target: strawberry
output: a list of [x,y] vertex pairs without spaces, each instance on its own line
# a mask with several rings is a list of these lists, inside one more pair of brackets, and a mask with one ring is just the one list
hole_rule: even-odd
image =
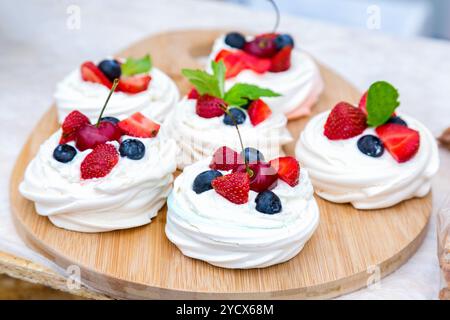
[[251,103],[247,111],[251,122],[253,126],[255,126],[267,119],[272,113],[271,109],[269,107],[263,100],[259,99],[252,102]]
[[192,99],[196,100],[198,99],[200,95],[198,91],[194,88],[192,88],[187,97],[189,98],[187,99]]
[[222,146],[214,152],[212,160],[210,164],[210,168],[216,170],[222,170],[224,171],[233,170],[239,166],[239,165],[245,163],[241,157],[237,152],[232,149],[225,146]]
[[271,66],[269,70],[269,71],[274,72],[281,72],[285,71],[289,69],[291,65],[291,58],[292,46],[287,46],[283,47],[279,52],[272,57],[271,62]]
[[137,75],[133,76],[127,77],[119,79],[118,88],[118,90],[126,93],[130,93],[132,94],[141,92],[147,90],[150,82],[151,80],[151,76],[149,75]]
[[227,106],[225,102],[222,99],[206,94],[199,97],[197,101],[196,108],[196,112],[200,117],[207,118],[219,117],[223,115]]
[[277,170],[278,177],[292,187],[296,186],[299,182],[300,172],[300,166],[298,162],[295,158],[288,156],[284,157],[280,157],[269,162],[272,167]]
[[112,87],[112,83],[94,63],[90,61],[87,61],[81,65],[81,70],[80,68],[82,80],[83,79],[85,81],[102,84],[108,88],[109,89],[113,88]]
[[376,132],[383,143],[385,147],[396,161],[400,163],[406,162],[412,158],[418,151],[420,144],[420,136],[418,131],[412,129],[399,124],[389,123],[383,125],[376,128]]
[[251,55],[250,54],[242,53],[242,58],[241,58],[244,62],[246,67],[257,73],[261,74],[266,72],[270,70],[272,64],[270,59],[262,58],[258,58]]
[[222,49],[217,55],[215,59],[215,62],[220,62],[218,61],[222,60],[225,66],[226,70],[225,78],[228,79],[232,78],[236,76],[242,71],[246,69],[246,65],[242,58],[241,59],[241,54],[238,52],[232,52],[228,50]]
[[113,145],[109,144],[100,144],[93,149],[92,152],[87,155],[81,164],[80,168],[81,172],[81,178],[84,179],[100,178],[105,176],[110,173],[110,172],[118,162],[119,158],[118,153],[116,149]]
[[157,123],[146,117],[140,112],[133,113],[134,114],[118,123],[119,128],[121,129],[123,133],[130,136],[146,138],[151,138],[157,136],[161,125]]
[[213,180],[211,184],[215,191],[222,196],[231,202],[237,204],[243,204],[248,202],[250,187],[250,182],[247,173],[237,172],[233,173],[219,177]]
[[332,109],[325,124],[324,129],[324,135],[331,140],[349,139],[356,136],[360,134],[367,128],[366,117],[364,113],[359,109],[345,102],[340,102]]
[[83,114],[76,110],[68,114],[64,120],[62,124],[62,135],[59,143],[62,144],[75,140],[76,133],[79,129],[91,123],[88,118]]

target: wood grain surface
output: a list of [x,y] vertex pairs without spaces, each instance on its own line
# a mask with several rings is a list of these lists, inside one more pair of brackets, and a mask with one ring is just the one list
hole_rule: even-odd
[[[70,265],[78,265],[81,269],[82,281],[91,287],[117,298],[262,298],[330,298],[358,289],[393,271],[406,261],[416,250],[424,237],[431,212],[431,193],[424,198],[405,201],[394,207],[382,210],[360,211],[348,205],[333,204],[317,197],[321,215],[321,222],[316,232],[300,254],[286,263],[262,269],[242,270],[229,270],[212,266],[204,262],[185,257],[177,248],[168,241],[164,233],[166,210],[165,206],[150,225],[132,229],[98,234],[84,234],[60,229],[52,225],[47,219],[36,214],[33,203],[23,198],[17,190],[26,166],[36,153],[41,143],[57,129],[56,111],[53,105],[40,121],[29,138],[16,162],[11,181],[11,206],[16,223],[25,240],[57,264],[64,268]],[[189,86],[180,75],[181,67],[200,67],[199,59],[209,52],[212,42],[222,31],[210,31],[192,30],[160,34],[143,40],[118,54],[122,56],[138,56],[148,52],[152,54],[155,65],[170,75],[178,84],[182,92],[186,92]],[[327,89],[314,109],[313,114],[328,109],[341,100],[356,102],[361,94],[343,78],[321,65],[321,71]],[[307,118],[290,122],[288,126],[296,140],[307,120]],[[293,154],[295,142],[285,147],[288,154]]]

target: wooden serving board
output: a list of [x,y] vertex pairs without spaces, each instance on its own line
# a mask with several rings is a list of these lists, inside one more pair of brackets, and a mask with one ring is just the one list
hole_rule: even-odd
[[[57,129],[57,117],[54,105],[40,121],[30,136],[18,159],[12,175],[11,186],[11,203],[13,214],[19,230],[30,245],[64,268],[70,265],[78,265],[81,269],[81,276],[84,283],[110,296],[120,298],[249,298],[331,298],[361,288],[396,269],[408,259],[418,248],[425,234],[431,211],[431,194],[424,198],[406,201],[394,207],[382,210],[360,211],[349,205],[339,205],[317,198],[321,214],[321,222],[316,232],[300,254],[288,262],[267,268],[247,270],[230,270],[212,266],[204,262],[185,257],[165,236],[166,208],[147,226],[127,230],[93,234],[78,233],[60,229],[52,225],[47,218],[39,216],[35,211],[33,203],[23,198],[18,191],[26,166],[36,153],[41,143]],[[179,74],[182,67],[200,67],[198,58],[207,54],[213,41],[222,31],[192,30],[160,34],[143,40],[118,54],[120,56],[137,56],[151,52],[155,65],[170,75],[179,85],[182,92],[186,92],[189,86]],[[325,83],[326,89],[312,114],[328,109],[340,100],[356,102],[360,94],[351,84],[321,64],[321,70]],[[306,122],[307,118],[289,122],[289,128],[296,139]],[[295,143],[286,146],[286,153],[293,155]]]

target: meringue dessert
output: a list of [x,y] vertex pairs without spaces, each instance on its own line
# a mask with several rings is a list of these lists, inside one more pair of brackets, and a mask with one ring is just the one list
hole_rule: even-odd
[[91,124],[87,116],[78,111],[72,111],[65,119],[61,128],[42,144],[36,156],[30,163],[25,172],[24,179],[19,188],[24,197],[35,202],[36,213],[48,217],[52,223],[58,227],[79,232],[101,232],[136,227],[150,223],[164,204],[172,187],[173,173],[176,169],[176,146],[174,141],[166,138],[159,131],[160,125],[147,118],[140,113],[135,113],[130,117],[121,121],[112,117],[101,118],[96,125]]
[[167,117],[164,124],[167,134],[176,141],[180,152],[177,159],[178,168],[182,168],[210,155],[220,146],[227,145],[233,148],[239,148],[239,142],[236,138],[235,126],[238,126],[245,144],[258,149],[272,159],[282,153],[281,146],[293,140],[286,127],[287,119],[282,113],[274,112],[260,97],[279,96],[275,92],[255,86],[241,83],[237,84],[227,91],[223,88],[225,70],[222,62],[217,63],[212,62],[213,74],[209,74],[204,71],[196,70],[183,70],[184,75],[188,78],[195,87],[188,96],[182,99],[177,106]]
[[397,90],[387,82],[380,81],[373,84],[360,100],[359,109],[345,102],[338,103],[332,110],[320,114],[311,119],[302,133],[296,147],[296,156],[308,170],[316,192],[321,197],[332,202],[341,203],[351,203],[356,209],[376,209],[389,207],[414,197],[423,197],[429,193],[431,186],[431,179],[438,172],[439,161],[437,144],[431,132],[416,119],[396,111],[399,104]]
[[186,167],[183,172],[175,179],[173,190],[168,199],[166,235],[186,256],[205,261],[213,265],[225,268],[241,269],[266,267],[287,261],[298,254],[313,234],[319,223],[319,210],[313,195],[313,189],[306,170],[300,167],[296,159],[291,157],[281,157],[266,163],[261,152],[252,148],[246,148],[244,152],[248,169],[242,155],[227,147],[221,147],[213,155]]
[[309,114],[312,107],[317,101],[324,87],[323,81],[318,67],[314,60],[305,52],[295,47],[293,38],[288,34],[269,33],[246,37],[236,32],[232,32],[218,38],[215,42],[209,57],[209,61],[223,61],[227,69],[225,88],[228,89],[237,83],[247,83],[270,89],[281,94],[281,97],[264,97],[263,100],[275,110],[284,113],[290,120]]
[[102,61],[97,65],[90,61],[83,63],[80,68],[73,71],[58,84],[54,96],[58,112],[58,119],[61,124],[74,107],[88,117],[91,121],[95,121],[98,115],[98,106],[102,104],[112,85],[114,79],[120,79],[116,93],[110,98],[108,114],[121,120],[136,112],[140,112],[146,116],[159,122],[163,121],[167,113],[175,106],[179,99],[179,93],[176,85],[167,75],[160,70],[152,66],[151,59],[148,55],[140,59],[129,58],[125,59],[107,59]]

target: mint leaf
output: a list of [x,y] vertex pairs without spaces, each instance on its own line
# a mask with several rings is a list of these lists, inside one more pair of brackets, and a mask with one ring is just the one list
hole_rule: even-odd
[[368,114],[367,119],[367,125],[375,127],[384,124],[391,116],[399,105],[400,104],[398,100],[399,96],[398,91],[392,85],[387,82],[383,81],[379,81],[372,84],[368,90],[367,103],[366,105]]
[[128,58],[127,58],[125,62],[121,66],[121,71],[124,76],[130,76],[143,73],[146,73],[150,71],[152,67],[152,61],[150,55],[147,55],[140,59]]
[[213,61],[211,66],[213,73],[212,75],[202,70],[183,69],[182,74],[188,79],[190,83],[194,85],[197,90],[201,95],[206,94],[220,98],[224,97],[225,68],[225,67],[222,61],[218,63]]
[[231,89],[227,91],[224,98],[225,102],[229,105],[238,106],[242,106],[248,103],[249,100],[256,100],[262,97],[277,97],[281,95],[269,89],[261,88],[257,86],[249,84],[243,83],[236,83]]

